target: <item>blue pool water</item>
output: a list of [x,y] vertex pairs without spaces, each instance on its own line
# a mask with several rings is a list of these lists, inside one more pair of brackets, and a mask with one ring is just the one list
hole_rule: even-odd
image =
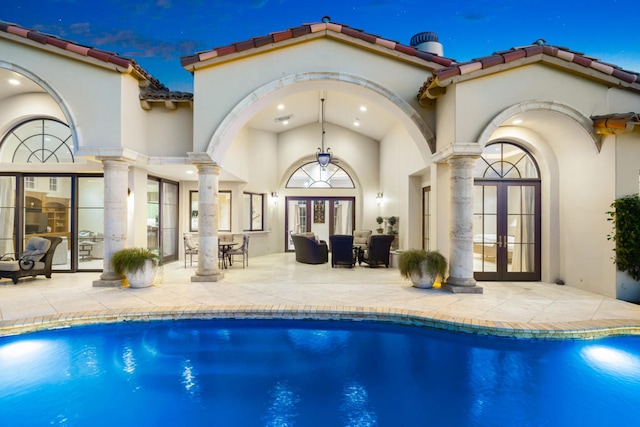
[[348,322],[284,321],[234,321],[187,321],[117,324],[85,327],[0,338],[0,426],[289,426],[577,426],[638,425],[640,421],[640,338],[628,337],[581,341],[542,341],[493,338],[382,324]]

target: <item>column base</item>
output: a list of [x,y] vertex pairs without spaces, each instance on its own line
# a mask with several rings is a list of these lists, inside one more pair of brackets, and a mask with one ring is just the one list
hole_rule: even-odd
[[93,281],[93,287],[122,287],[124,282],[124,279],[101,279]]
[[483,288],[475,285],[471,286],[467,286],[453,285],[446,283],[442,286],[443,289],[451,292],[452,293],[464,293],[483,294]]
[[476,285],[475,279],[471,278],[464,279],[462,278],[448,277],[445,283],[443,283],[443,289],[447,290],[453,293],[472,293],[483,294],[483,288]]
[[207,275],[199,275],[191,276],[191,282],[217,282],[223,279],[224,275],[223,273],[219,272]]

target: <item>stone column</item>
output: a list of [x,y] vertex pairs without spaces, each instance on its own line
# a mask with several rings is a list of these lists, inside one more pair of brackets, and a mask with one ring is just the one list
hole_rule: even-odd
[[482,293],[483,289],[477,286],[473,274],[473,177],[474,167],[477,156],[463,155],[454,155],[447,160],[450,167],[450,188],[451,196],[450,217],[451,221],[450,228],[450,237],[449,276],[446,280],[445,288],[454,293]]
[[129,165],[127,161],[119,158],[102,158],[104,173],[104,248],[103,271],[99,279],[93,282],[94,287],[121,286],[124,278],[114,272],[111,263],[111,259],[114,253],[126,246],[127,239],[128,197],[128,175]]
[[198,188],[198,266],[195,275],[191,277],[191,282],[215,282],[221,280],[224,276],[218,266],[218,193],[220,168],[212,162],[203,162],[195,161],[194,164],[197,168],[199,177]]

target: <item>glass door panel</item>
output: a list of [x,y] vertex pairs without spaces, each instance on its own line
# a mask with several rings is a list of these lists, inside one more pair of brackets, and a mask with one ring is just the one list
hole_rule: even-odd
[[149,179],[147,183],[147,248],[154,251],[158,251],[160,246],[160,186],[160,181]]
[[0,248],[1,254],[13,253],[17,250],[15,246],[15,228],[16,198],[16,178],[12,176],[2,176],[0,179]]
[[294,199],[287,199],[287,244],[286,251],[294,251],[294,246],[291,238],[291,234],[297,234],[306,232],[307,228],[307,204],[306,200]]
[[68,250],[71,240],[71,205],[72,183],[71,177],[51,176],[29,176],[23,178],[25,187],[23,216],[24,220],[24,237],[23,248],[30,237],[43,235],[60,237],[63,241],[55,251],[53,263],[53,269],[60,270],[70,270],[70,259]]
[[311,225],[311,231],[317,236],[318,240],[323,240],[327,242],[329,241],[330,227],[328,213],[331,212],[329,208],[329,200],[319,199],[317,200],[312,200],[313,215]]
[[99,176],[94,177],[82,177],[78,179],[78,236],[76,250],[78,261],[77,265],[79,270],[98,270],[103,268],[104,250],[104,178]]
[[334,203],[334,230],[333,234],[337,234],[348,235],[352,234],[354,227],[352,219],[353,217],[353,200],[336,200]]
[[162,256],[164,261],[171,261],[177,259],[178,247],[178,185],[173,183],[163,182],[162,189]]
[[535,229],[535,211],[536,213],[535,186],[509,186],[507,191],[508,199],[508,217],[507,215],[508,229],[507,245],[508,251],[508,266],[507,268],[509,272],[520,272],[524,273],[533,272],[535,268],[535,246],[536,242]]
[[474,211],[473,234],[474,272],[490,272],[495,273],[497,270],[498,226],[497,209],[498,204],[497,195],[497,186],[493,185],[476,185],[474,188]]

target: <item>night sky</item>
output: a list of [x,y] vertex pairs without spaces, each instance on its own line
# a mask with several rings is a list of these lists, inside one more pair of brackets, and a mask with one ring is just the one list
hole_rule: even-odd
[[329,0],[325,1],[283,0],[167,0],[145,1],[119,0],[13,0],[0,9],[0,19],[134,59],[151,74],[172,90],[192,92],[192,76],[180,66],[180,57],[304,24],[319,21],[327,14],[332,21],[408,45],[412,35],[424,31],[436,32],[444,48],[444,56],[460,61],[465,61],[515,47],[529,44],[542,37],[548,44],[566,47],[632,71],[640,72],[640,33],[637,22],[637,2],[625,0],[542,1],[522,0],[451,0],[429,1],[384,0],[353,2]]

